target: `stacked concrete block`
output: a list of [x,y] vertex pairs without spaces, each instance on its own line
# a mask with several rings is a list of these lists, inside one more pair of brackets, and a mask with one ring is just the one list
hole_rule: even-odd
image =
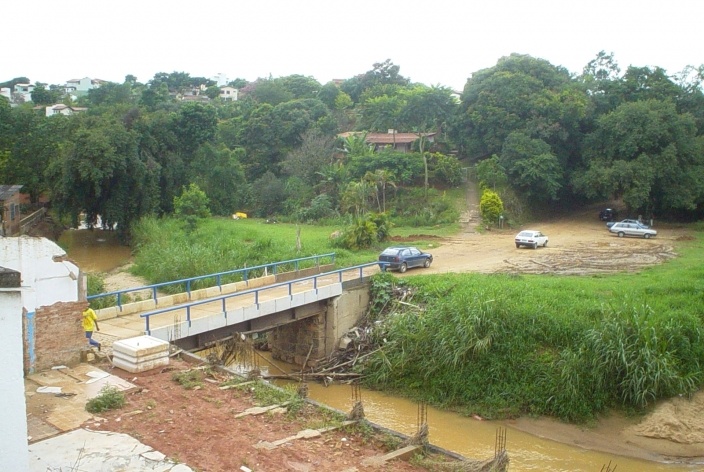
[[113,365],[117,367],[132,373],[142,372],[168,365],[169,361],[170,346],[168,342],[149,336],[140,336],[118,341],[113,344]]

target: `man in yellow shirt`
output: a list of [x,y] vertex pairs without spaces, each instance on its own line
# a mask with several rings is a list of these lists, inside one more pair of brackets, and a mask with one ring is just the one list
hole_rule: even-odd
[[97,316],[93,310],[89,307],[82,313],[83,316],[82,321],[82,325],[85,332],[85,335],[89,342],[89,345],[97,347],[99,352],[101,349],[101,343],[98,342],[92,339],[92,335],[93,331],[100,331],[98,324]]

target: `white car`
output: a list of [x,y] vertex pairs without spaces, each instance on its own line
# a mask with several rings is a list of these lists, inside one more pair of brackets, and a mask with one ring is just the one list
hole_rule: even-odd
[[533,230],[524,230],[517,234],[515,238],[515,242],[516,248],[520,248],[522,246],[530,247],[535,249],[539,246],[547,247],[548,242],[548,237],[539,231]]
[[609,228],[609,231],[616,234],[620,237],[629,236],[642,237],[646,239],[657,236],[657,231],[649,228],[636,222],[617,222]]

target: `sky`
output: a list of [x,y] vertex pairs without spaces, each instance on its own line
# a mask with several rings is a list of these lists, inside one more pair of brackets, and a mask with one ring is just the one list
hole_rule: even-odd
[[347,79],[372,69],[374,64],[389,59],[400,68],[400,74],[414,82],[446,86],[460,92],[473,72],[495,66],[500,58],[515,53],[542,58],[577,75],[601,51],[612,53],[623,72],[629,66],[659,66],[672,75],[688,66],[704,65],[704,0],[592,0],[579,2],[564,0],[438,0],[423,2],[416,0],[298,0],[273,0],[181,2],[154,0],[117,0],[57,2],[53,0],[35,0],[14,5],[0,27],[0,83],[16,77],[28,77],[32,83],[64,84],[67,80],[88,77],[122,83],[129,73],[145,84],[158,72],[186,72],[192,76],[211,78],[222,72],[231,80],[239,77],[251,81],[261,77],[280,77],[295,74],[311,76],[323,84],[333,79]]

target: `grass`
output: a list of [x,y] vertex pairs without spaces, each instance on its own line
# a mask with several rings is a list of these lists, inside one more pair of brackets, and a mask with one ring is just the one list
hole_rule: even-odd
[[587,421],[603,409],[616,406],[635,412],[662,398],[694,392],[704,381],[700,367],[704,364],[704,234],[700,231],[695,241],[679,243],[679,258],[638,273],[573,277],[567,276],[454,274],[405,278],[416,291],[410,303],[423,306],[423,312],[385,303],[395,281],[387,276],[377,276],[374,307],[393,306],[378,329],[377,338],[386,340],[382,351],[368,360],[363,373],[372,388],[391,390],[448,408],[492,418],[531,414],[547,414],[573,421]]
[[105,385],[97,396],[89,400],[86,405],[86,411],[93,413],[100,413],[109,410],[118,409],[123,407],[125,403],[125,397],[124,393],[115,387],[107,385]]
[[[335,263],[339,267],[351,266],[375,261],[379,253],[389,243],[381,243],[367,250],[350,251],[333,247],[330,235],[342,227],[328,226],[301,225],[301,250],[296,249],[297,225],[284,223],[268,224],[258,219],[235,220],[220,218],[214,218],[204,222],[192,233],[185,233],[178,221],[169,218],[159,219],[148,218],[141,221],[134,231],[135,264],[133,270],[136,275],[142,276],[151,283],[159,283],[280,261],[335,252]],[[392,235],[405,236],[411,234],[441,236],[455,231],[456,224],[431,228],[393,228]],[[425,248],[438,244],[432,239],[424,240],[421,235],[415,243],[420,247]],[[224,279],[223,284],[240,280],[240,275],[233,275],[230,280]],[[315,261],[311,261],[299,267],[312,266]],[[182,291],[182,287],[175,287],[171,290]]]
[[172,379],[183,387],[187,390],[191,390],[197,387],[202,387],[205,375],[202,370],[191,369],[193,370],[181,371],[172,373]]

